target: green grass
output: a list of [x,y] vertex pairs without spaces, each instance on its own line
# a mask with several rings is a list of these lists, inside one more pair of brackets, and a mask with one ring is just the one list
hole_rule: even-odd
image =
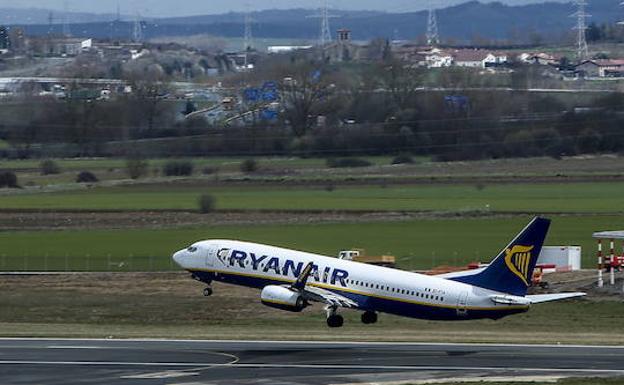
[[[3,294],[0,298],[0,336],[93,337],[162,337],[171,338],[281,340],[300,339],[302,335],[311,340],[356,341],[388,341],[526,343],[601,344],[615,345],[624,343],[624,337],[604,325],[616,325],[624,315],[624,308],[615,300],[600,301],[582,300],[535,305],[528,312],[497,320],[479,320],[460,322],[441,322],[412,319],[382,314],[377,325],[364,325],[359,321],[359,312],[344,310],[345,327],[338,330],[328,329],[325,324],[323,306],[315,305],[300,313],[291,313],[267,308],[259,303],[259,291],[215,283],[215,294],[208,300],[201,295],[202,284],[195,282],[186,274],[140,274],[127,276],[119,275],[88,275],[6,278],[0,284]],[[258,333],[257,325],[263,325],[262,333]]]
[[[529,216],[516,216],[512,218],[478,219],[430,219],[401,222],[382,222],[347,224],[329,224],[241,226],[237,225],[193,228],[118,230],[0,232],[0,270],[92,270],[119,271],[175,269],[169,255],[195,241],[206,239],[235,239],[270,244],[335,256],[339,250],[355,247],[366,248],[371,255],[390,254],[397,256],[399,267],[407,269],[423,269],[445,264],[460,265],[476,261],[488,261],[530,220]],[[595,264],[594,251],[595,245],[591,238],[592,232],[605,229],[616,229],[622,226],[621,218],[616,216],[555,217],[547,241],[548,245],[581,245],[584,251],[583,265],[588,268]]]
[[510,184],[489,185],[483,188],[468,184],[417,185],[407,186],[339,187],[332,192],[321,188],[300,187],[294,188],[272,188],[252,186],[217,188],[209,189],[195,186],[171,185],[135,186],[91,189],[87,191],[74,191],[54,193],[39,193],[6,195],[1,198],[0,208],[11,209],[70,209],[93,210],[155,210],[164,209],[197,210],[197,198],[203,193],[211,193],[217,198],[217,209],[253,209],[276,210],[288,209],[331,210],[427,210],[459,212],[472,211],[548,213],[566,212],[611,213],[624,211],[624,182],[602,183],[594,183]]

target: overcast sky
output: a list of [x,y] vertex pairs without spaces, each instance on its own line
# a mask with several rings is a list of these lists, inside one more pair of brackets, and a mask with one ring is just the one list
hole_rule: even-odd
[[[27,8],[31,7],[63,10],[66,2],[70,11],[83,11],[97,13],[114,13],[118,4],[120,4],[121,12],[128,15],[138,12],[143,15],[153,17],[210,14],[244,10],[247,3],[251,4],[252,9],[287,8],[313,8],[321,4],[321,0],[183,0],[66,0],[0,0],[0,7]],[[380,10],[390,12],[405,12],[423,9],[429,0],[410,1],[404,0],[330,0],[329,2],[332,8],[345,9],[357,9]],[[433,2],[444,6],[466,1],[467,0],[432,0]],[[541,1],[537,0],[502,0],[502,2],[510,4],[521,4]]]

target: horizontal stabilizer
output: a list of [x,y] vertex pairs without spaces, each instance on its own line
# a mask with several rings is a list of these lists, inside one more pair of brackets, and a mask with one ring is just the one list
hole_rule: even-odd
[[532,304],[533,303],[539,303],[556,301],[586,296],[588,294],[581,292],[575,292],[571,293],[567,293],[549,294],[531,295],[527,295],[526,298],[530,300]]

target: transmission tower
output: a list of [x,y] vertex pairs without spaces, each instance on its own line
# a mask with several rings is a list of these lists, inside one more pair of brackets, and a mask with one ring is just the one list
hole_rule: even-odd
[[64,5],[64,9],[63,26],[62,30],[63,36],[67,37],[71,37],[71,31],[69,21],[69,6],[67,2],[65,2]]
[[322,0],[322,4],[318,14],[308,16],[314,18],[320,18],[320,31],[319,36],[318,45],[322,47],[332,42],[332,37],[330,23],[330,19],[338,16],[330,15],[329,11],[329,7],[328,0]]
[[253,37],[253,31],[252,26],[253,20],[251,16],[250,4],[247,2],[245,11],[244,22],[245,27],[244,32],[244,52],[248,52],[254,48]]
[[439,44],[438,24],[437,23],[436,11],[433,7],[432,3],[430,1],[428,11],[427,31],[426,36],[428,46],[433,46]]
[[52,35],[54,27],[54,15],[52,11],[50,11],[48,17],[48,36]]
[[142,42],[144,37],[143,32],[143,27],[140,14],[137,12],[135,16],[135,19],[133,24],[132,35],[132,41],[136,43],[138,43]]
[[577,59],[580,61],[584,60],[588,58],[588,47],[586,39],[586,29],[587,31],[586,19],[591,16],[586,13],[586,8],[587,2],[584,0],[573,0],[578,10],[570,17],[575,17],[577,21],[576,25],[574,28],[577,32]]

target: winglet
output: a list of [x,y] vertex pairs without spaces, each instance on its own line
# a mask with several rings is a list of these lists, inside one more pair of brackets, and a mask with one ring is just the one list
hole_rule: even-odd
[[297,290],[302,290],[304,289],[311,274],[314,266],[314,262],[309,262],[298,277],[296,281],[291,285],[291,288]]

